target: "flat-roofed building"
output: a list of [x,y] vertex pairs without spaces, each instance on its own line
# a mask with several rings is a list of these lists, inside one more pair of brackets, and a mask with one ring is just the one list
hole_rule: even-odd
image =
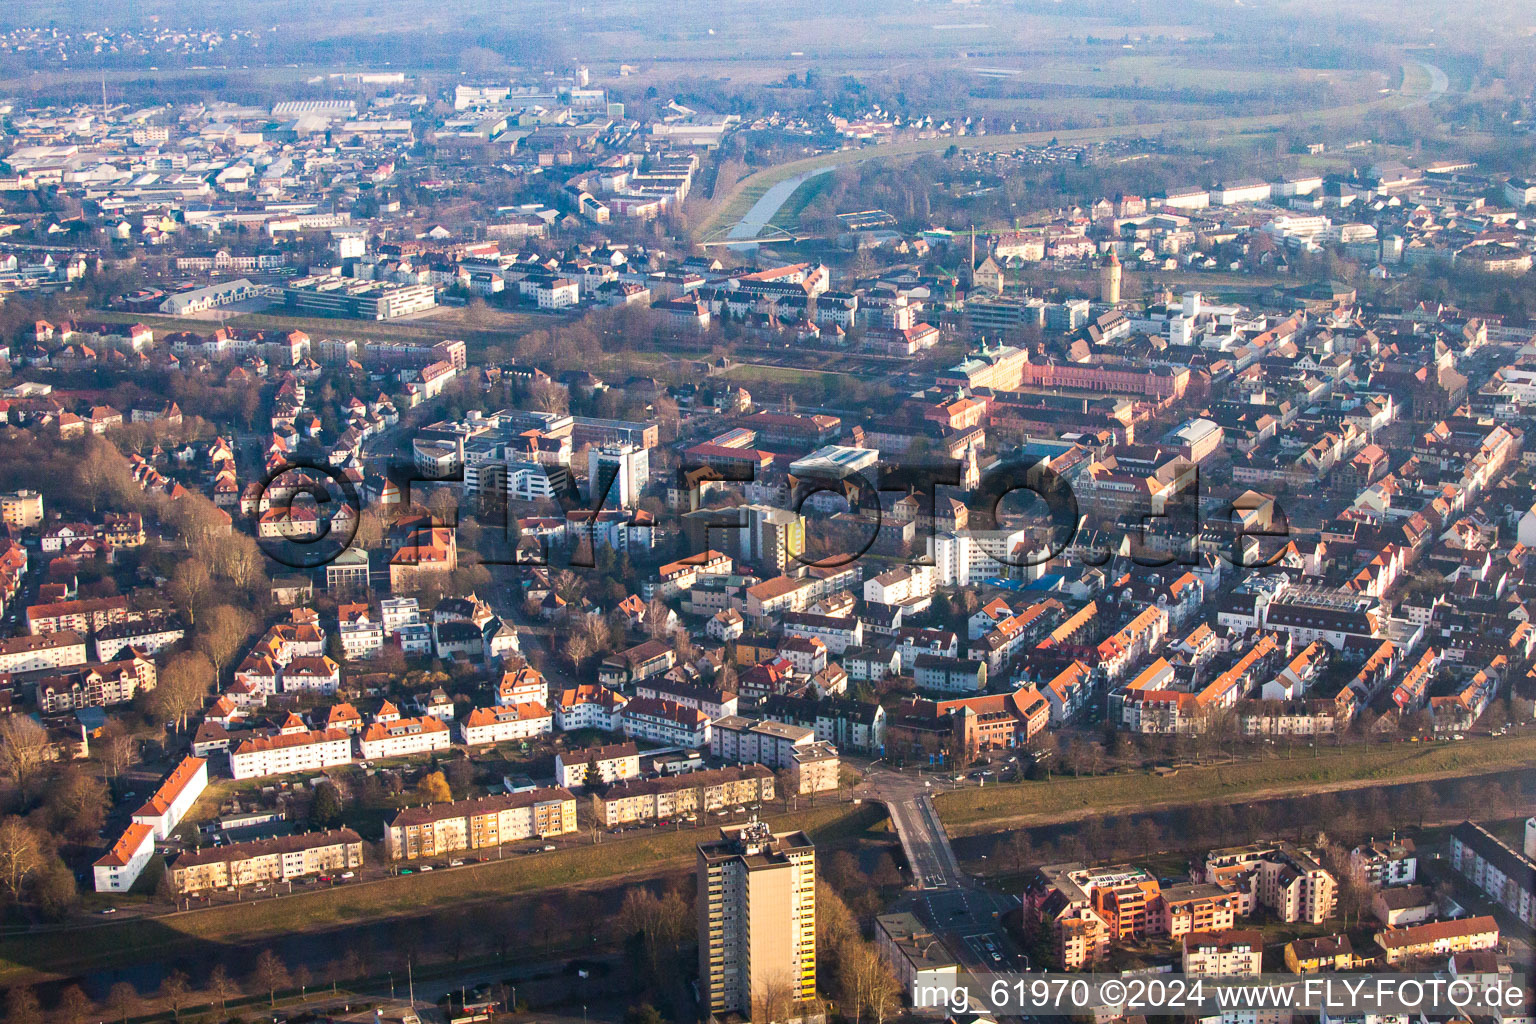
[[753,1020],[784,1019],[800,1015],[797,1006],[816,997],[815,848],[804,832],[774,834],[765,823],[757,821],[721,829],[721,839],[699,845],[696,870],[701,1010],[712,1019],[735,1013]]

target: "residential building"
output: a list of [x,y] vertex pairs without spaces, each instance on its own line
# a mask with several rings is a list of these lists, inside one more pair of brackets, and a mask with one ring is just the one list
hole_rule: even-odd
[[710,719],[704,712],[683,706],[671,701],[637,698],[628,702],[616,714],[626,738],[665,745],[697,748],[709,745],[712,732]]
[[621,712],[630,699],[607,687],[595,684],[581,684],[561,691],[555,704],[554,710],[558,727],[565,732],[587,729],[616,733],[623,727]]
[[74,631],[66,631],[13,637],[0,641],[0,672],[17,673],[71,667],[85,664],[87,660],[86,642],[82,634]]
[[189,756],[184,758],[150,797],[131,817],[134,822],[150,826],[157,840],[167,840],[207,785],[207,760]]
[[618,781],[593,796],[594,818],[605,828],[636,822],[696,818],[708,813],[755,807],[773,800],[776,791],[775,778],[772,771],[761,765],[740,765],[714,769],[705,769],[654,778],[633,778]]
[[958,980],[959,963],[939,935],[920,921],[915,914],[904,911],[879,915],[876,919],[875,943],[904,991],[911,992],[916,985],[934,984],[952,988]]
[[770,1013],[792,1014],[791,1008],[769,1011],[766,1004],[781,998],[793,1005],[816,998],[815,850],[804,832],[774,834],[765,823],[755,821],[721,829],[720,840],[699,845],[697,859],[700,1004],[705,1016],[721,1018],[734,1013],[753,1020],[768,1020]]
[[130,823],[110,850],[93,864],[94,888],[96,892],[128,892],[155,853],[155,831],[151,825],[135,821]]
[[1297,974],[1306,974],[1350,969],[1354,966],[1355,958],[1350,938],[1342,933],[1306,939],[1297,939],[1287,943],[1284,949],[1284,962],[1290,971]]
[[1411,839],[1394,837],[1387,840],[1372,840],[1353,849],[1350,855],[1351,870],[1367,884],[1374,888],[1408,885],[1417,881],[1417,860],[1415,844]]
[[10,492],[0,493],[0,522],[7,526],[22,529],[34,529],[42,523],[44,513],[42,496],[39,492],[23,489]]
[[[1497,838],[1480,825],[1467,820],[1452,830],[1450,846],[1450,864],[1480,890],[1528,926],[1536,926],[1536,864],[1527,854],[1517,851]],[[1527,846],[1530,845],[1531,826],[1527,824]]]
[[[1268,908],[1283,922],[1321,924],[1334,913],[1337,897],[1337,882],[1311,852],[1287,842],[1214,850],[1210,852],[1204,866],[1205,881],[1217,884],[1230,884],[1246,892],[1246,898]],[[1251,912],[1250,906],[1246,904],[1238,909],[1243,914]]]
[[180,854],[167,870],[172,891],[187,894],[225,888],[285,882],[326,872],[339,873],[360,868],[363,863],[363,840],[349,827],[329,831],[276,837],[201,849]]
[[352,757],[352,736],[341,730],[308,730],[301,725],[295,729],[286,728],[275,735],[258,737],[242,740],[229,755],[232,775],[236,780],[303,771],[319,771],[325,768],[351,763]]
[[473,709],[459,724],[462,742],[470,746],[478,746],[507,741],[524,740],[553,733],[553,716],[542,704],[525,703]]
[[436,717],[424,716],[416,718],[403,718],[388,722],[376,722],[369,725],[359,734],[358,742],[362,757],[369,760],[411,755],[446,749],[450,746],[450,727]]
[[530,838],[547,838],[576,832],[577,825],[576,799],[566,788],[545,788],[404,809],[386,827],[384,840],[387,857],[395,861],[440,856],[461,851],[496,847],[500,844]]
[[570,789],[609,784],[641,777],[638,747],[632,741],[580,749],[558,751],[555,758],[555,776],[557,785]]
[[1259,931],[1247,929],[1230,929],[1216,932],[1198,932],[1185,935],[1183,939],[1182,968],[1185,974],[1226,977],[1258,975],[1261,971],[1263,937]]
[[1500,928],[1494,918],[1486,915],[1423,924],[1402,928],[1388,928],[1376,933],[1374,939],[1383,950],[1386,964],[1398,965],[1413,961],[1442,963],[1451,955],[1468,951],[1497,948]]

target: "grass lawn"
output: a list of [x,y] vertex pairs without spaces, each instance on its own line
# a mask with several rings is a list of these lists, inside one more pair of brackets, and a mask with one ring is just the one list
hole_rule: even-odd
[[[208,941],[228,945],[257,944],[271,936],[330,929],[361,921],[422,913],[429,908],[488,901],[514,894],[569,888],[628,876],[643,877],[692,865],[696,844],[716,833],[711,826],[624,839],[545,854],[517,857],[449,870],[306,891],[295,889],[294,895],[154,917],[126,919],[0,938],[0,986],[109,968],[173,955],[173,950]],[[852,843],[883,822],[883,810],[874,805],[831,804],[767,817],[775,830],[805,829],[820,847]]]
[[735,383],[774,383],[790,385],[800,385],[817,378],[846,376],[836,372],[748,363],[734,365],[722,375],[726,379]]
[[1307,756],[1306,748],[1296,751],[1296,758],[1182,769],[1172,776],[1162,777],[1144,773],[1077,778],[1067,777],[943,793],[934,800],[947,828],[954,834],[981,832],[1004,824],[1066,820],[1093,812],[1108,812],[1157,806],[1316,791],[1382,782],[1401,782],[1475,774],[1528,765],[1536,758],[1536,735],[1435,744],[1387,743],[1368,747],[1319,748],[1317,757]]
[[769,221],[770,225],[792,233],[798,230],[800,214],[828,187],[831,181],[831,175],[817,175],[800,184]]

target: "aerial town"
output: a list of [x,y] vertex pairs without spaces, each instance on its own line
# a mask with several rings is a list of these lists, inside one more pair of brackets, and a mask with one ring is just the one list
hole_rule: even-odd
[[[328,1],[289,26],[254,4],[226,19],[164,3],[95,24],[19,10],[0,18],[0,987],[14,1024],[293,1022],[592,1024],[1033,1024],[1055,1014],[1100,1024],[1531,1024],[1536,882],[1536,434],[1536,87],[1528,33],[1435,51],[1434,31],[1329,10],[1326,53],[1277,52],[1248,67],[1241,30],[1188,33],[1206,17],[1158,3],[1144,25],[991,0],[827,16],[849,39],[834,49],[808,7],[686,32],[647,0],[608,23],[585,9],[503,48],[405,0],[371,52]],[[1437,979],[1495,999],[1410,1013],[1362,1005],[1185,1008],[1070,988],[1071,979],[1285,982],[1310,976]],[[962,39],[958,63],[873,68],[856,56],[909,30]],[[1069,1002],[1003,1007],[980,979],[1066,981]],[[1010,18],[1059,34],[1060,55],[1020,43]],[[1291,15],[1253,13],[1254,39],[1296,28]]]

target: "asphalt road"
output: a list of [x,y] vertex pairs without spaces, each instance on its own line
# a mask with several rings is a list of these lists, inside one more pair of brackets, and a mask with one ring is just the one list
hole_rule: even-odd
[[1003,925],[1003,916],[1020,904],[1015,896],[987,889],[961,869],[930,797],[933,787],[952,784],[950,776],[901,771],[875,764],[868,768],[854,795],[881,803],[887,808],[912,874],[914,893],[903,907],[912,911],[944,939],[947,947],[966,971],[978,972],[1029,970],[1029,963]]

